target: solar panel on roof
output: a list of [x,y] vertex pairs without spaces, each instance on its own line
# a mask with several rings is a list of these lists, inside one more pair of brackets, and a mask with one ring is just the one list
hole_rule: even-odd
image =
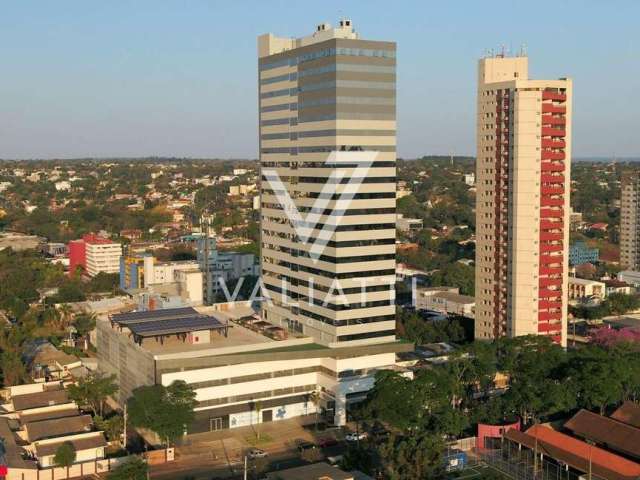
[[184,333],[207,329],[220,329],[228,327],[215,318],[210,316],[194,316],[175,319],[160,319],[143,323],[129,325],[128,327],[134,335],[144,337],[177,333]]
[[182,308],[177,308],[156,310],[124,313],[120,314],[115,314],[111,317],[113,321],[121,325],[125,325],[153,321],[163,319],[180,318],[196,316],[200,314],[192,307],[184,307]]

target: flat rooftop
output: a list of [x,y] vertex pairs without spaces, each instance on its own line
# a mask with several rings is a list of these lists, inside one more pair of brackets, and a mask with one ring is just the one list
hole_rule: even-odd
[[236,347],[246,345],[254,345],[258,343],[272,343],[276,341],[261,334],[250,330],[244,327],[234,324],[232,328],[229,328],[227,338],[221,333],[212,332],[210,338],[210,342],[199,344],[191,344],[174,336],[165,337],[163,343],[153,338],[146,338],[141,345],[144,349],[154,354],[166,354],[188,352],[229,347]]
[[[279,343],[281,342],[262,333],[264,327],[258,314],[249,306],[238,306],[222,311],[209,307],[190,307],[127,313],[110,316],[111,328],[116,331],[121,330],[120,334],[130,336],[141,348],[155,355],[159,356],[219,349],[231,349],[237,347]],[[190,343],[188,334],[201,331],[209,331],[209,341],[201,343]]]

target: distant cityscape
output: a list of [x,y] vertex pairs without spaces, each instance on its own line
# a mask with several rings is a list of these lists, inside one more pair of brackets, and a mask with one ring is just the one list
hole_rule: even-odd
[[320,479],[640,479],[640,162],[640,158],[573,158],[573,79],[530,79],[528,55],[490,54],[478,60],[476,156],[428,155],[413,159],[397,158],[397,43],[362,38],[349,18],[341,18],[335,27],[321,22],[310,35],[295,39],[267,34],[258,37],[259,159],[128,158],[55,160],[0,160],[0,477],[12,480],[191,478]]

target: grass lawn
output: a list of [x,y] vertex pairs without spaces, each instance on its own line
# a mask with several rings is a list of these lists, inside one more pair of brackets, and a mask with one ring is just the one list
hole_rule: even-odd
[[269,435],[265,433],[261,433],[260,435],[254,434],[248,437],[245,437],[245,441],[251,446],[256,447],[273,442],[273,438]]

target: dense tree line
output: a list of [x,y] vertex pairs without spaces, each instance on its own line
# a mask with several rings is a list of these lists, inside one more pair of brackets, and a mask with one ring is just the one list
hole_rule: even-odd
[[[443,457],[447,440],[474,434],[474,427],[478,422],[497,423],[520,418],[525,426],[570,415],[581,407],[603,413],[628,399],[637,400],[640,396],[640,344],[622,342],[608,348],[597,345],[566,351],[545,337],[520,337],[515,339],[502,339],[493,343],[476,342],[451,356],[449,362],[417,370],[414,379],[407,378],[396,372],[382,371],[378,373],[375,388],[359,414],[364,420],[382,422],[392,431],[387,441],[355,447],[345,458],[349,466],[359,466],[370,473],[381,472],[385,478],[396,480],[444,478]],[[508,388],[499,394],[494,391],[494,380],[499,372],[510,380]],[[368,456],[365,462],[359,449],[366,449]]]

